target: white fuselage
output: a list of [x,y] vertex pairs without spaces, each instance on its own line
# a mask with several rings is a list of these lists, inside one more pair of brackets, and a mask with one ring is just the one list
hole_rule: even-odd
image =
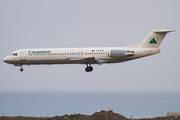
[[[134,59],[151,55],[156,54],[160,52],[160,48],[138,48],[120,47],[102,47],[97,48],[55,48],[35,49],[22,49],[14,51],[12,55],[8,56],[3,61],[10,64],[14,64],[16,66],[28,65],[43,64],[94,64],[113,63],[122,62]],[[112,55],[113,50],[116,51],[125,51],[121,53],[123,54],[118,56],[113,56],[113,53]]]
[[156,29],[151,31],[147,37],[139,44],[132,45],[124,47],[109,47],[89,48],[55,48],[35,49],[22,49],[14,51],[13,54],[4,58],[4,62],[11,64],[13,64],[16,66],[21,66],[20,72],[24,71],[23,70],[22,65],[26,65],[47,64],[86,64],[87,66],[85,69],[86,72],[91,72],[94,68],[90,65],[92,64],[96,64],[100,65],[106,63],[115,63],[127,61],[147,56],[156,54],[160,52],[160,50],[159,46],[167,33],[172,32],[172,30],[160,29]]

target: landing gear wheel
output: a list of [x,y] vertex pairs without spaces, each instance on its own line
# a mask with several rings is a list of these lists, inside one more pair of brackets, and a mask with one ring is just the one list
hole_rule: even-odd
[[89,72],[89,67],[86,67],[85,70],[87,72]]
[[93,67],[90,66],[89,69],[91,71],[93,71]]
[[20,68],[20,71],[23,72],[23,68]]
[[86,72],[90,72],[93,71],[93,67],[89,65],[89,67],[87,64],[87,67],[85,69]]

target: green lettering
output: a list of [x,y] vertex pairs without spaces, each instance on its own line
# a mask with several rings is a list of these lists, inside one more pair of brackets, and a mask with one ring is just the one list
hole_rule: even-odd
[[33,50],[29,50],[28,53],[31,54],[32,54],[31,51]]
[[44,51],[35,51],[29,50],[28,53],[31,54],[40,54],[47,53],[51,53],[51,51],[47,50],[49,51],[42,50]]

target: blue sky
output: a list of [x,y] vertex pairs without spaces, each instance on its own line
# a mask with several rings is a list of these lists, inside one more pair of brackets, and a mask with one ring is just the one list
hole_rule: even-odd
[[[83,90],[81,91],[92,90],[115,90],[119,91],[126,90],[180,90],[180,75],[179,52],[180,50],[179,45],[180,11],[179,5],[180,1],[176,0],[166,0],[160,1],[152,0],[108,0],[81,0],[75,1],[51,0],[29,0],[25,1],[13,0],[0,0],[0,48],[1,52],[0,57],[1,60],[0,65],[0,90],[45,90],[49,91],[53,90],[66,91]],[[25,72],[21,73],[18,68],[4,63],[3,58],[10,54],[15,50],[23,48],[54,48],[99,47],[120,47],[139,43],[148,35],[150,31],[157,28],[161,28],[173,30],[177,32],[168,33],[164,40],[160,46],[161,50],[160,54],[122,63],[107,65],[109,64],[104,64],[103,66],[93,65],[94,71],[90,73],[85,72],[85,65],[54,65],[50,66],[46,65],[30,66],[23,66]]]

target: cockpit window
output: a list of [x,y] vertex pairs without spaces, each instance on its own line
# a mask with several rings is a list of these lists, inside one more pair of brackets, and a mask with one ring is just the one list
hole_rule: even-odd
[[16,56],[17,56],[17,53],[14,53],[11,55]]

